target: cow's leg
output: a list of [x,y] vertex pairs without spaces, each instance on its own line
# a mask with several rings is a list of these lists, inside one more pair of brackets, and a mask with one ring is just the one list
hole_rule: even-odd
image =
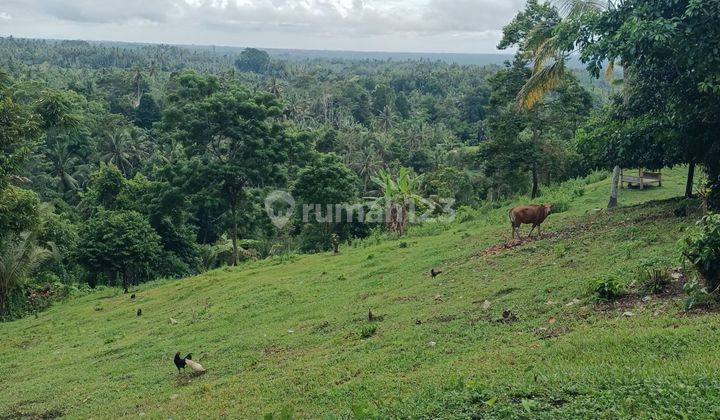
[[538,237],[542,237],[541,229],[541,225],[538,225]]
[[528,234],[528,238],[530,238],[533,232],[537,225],[533,225],[529,233]]

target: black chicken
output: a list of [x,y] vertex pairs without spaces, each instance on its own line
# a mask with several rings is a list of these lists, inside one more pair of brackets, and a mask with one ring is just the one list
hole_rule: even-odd
[[430,273],[432,277],[433,278],[434,278],[442,273],[443,272],[439,270],[437,271],[436,272],[434,268],[432,269],[431,269]]
[[185,358],[181,358],[179,352],[177,352],[174,358],[174,362],[179,372],[180,372],[181,369],[185,369],[186,365],[186,360],[192,360],[192,354],[188,354]]

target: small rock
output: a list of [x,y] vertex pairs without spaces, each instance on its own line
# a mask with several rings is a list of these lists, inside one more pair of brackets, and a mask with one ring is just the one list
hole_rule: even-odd
[[569,307],[577,304],[580,303],[580,300],[576,298],[574,299],[565,305],[567,307]]
[[482,308],[486,310],[490,308],[491,304],[492,303],[488,300],[485,300],[482,305]]
[[428,343],[430,347],[432,347],[436,346],[437,343],[433,341],[432,341]]
[[622,315],[626,317],[631,317],[635,315],[632,312],[628,311],[626,313],[625,311]]
[[179,398],[179,394],[172,394],[170,397],[171,400],[177,400],[175,399]]
[[557,304],[557,303],[551,300],[548,300],[546,303],[546,305],[551,306]]
[[175,325],[178,324],[178,321],[173,318],[171,318],[170,317],[169,322],[171,325]]
[[555,324],[556,322],[556,318],[552,317],[551,317],[548,322],[550,323],[548,324]]
[[651,301],[652,297],[648,295],[648,296],[643,297],[642,300],[642,301],[646,303],[650,301]]
[[290,329],[286,331],[289,333],[294,333],[294,330]]

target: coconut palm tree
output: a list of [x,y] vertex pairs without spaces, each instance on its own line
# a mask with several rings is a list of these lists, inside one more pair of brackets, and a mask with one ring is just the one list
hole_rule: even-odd
[[0,315],[7,315],[9,308],[9,299],[10,295],[17,286],[37,269],[41,263],[52,255],[51,251],[40,247],[36,245],[35,235],[30,233],[15,234],[5,239],[0,243]]
[[149,154],[149,143],[146,137],[142,131],[137,129],[119,130],[107,134],[101,145],[100,156],[102,162],[111,163],[118,167],[126,177],[130,176],[136,163]]
[[88,171],[87,165],[83,165],[82,160],[76,154],[71,151],[66,142],[56,141],[45,152],[46,159],[50,162],[53,176],[57,179],[57,188],[58,192],[65,194],[78,190],[81,182],[84,178]]
[[282,85],[278,80],[276,77],[272,77],[268,84],[268,92],[272,94],[275,98],[279,100],[281,99],[283,95],[284,89]]
[[[566,71],[566,62],[568,58],[574,51],[568,50],[566,44],[561,43],[554,30],[558,25],[562,24],[562,20],[557,22],[541,22],[529,32],[523,46],[526,52],[534,62],[533,73],[517,95],[518,105],[521,109],[531,109],[543,96],[556,88],[565,75]],[[614,2],[610,0],[605,1],[599,0],[554,0],[553,3],[565,19],[574,19],[586,14],[600,12],[614,6]],[[614,71],[614,61],[610,61],[606,69],[606,77],[610,78]]]

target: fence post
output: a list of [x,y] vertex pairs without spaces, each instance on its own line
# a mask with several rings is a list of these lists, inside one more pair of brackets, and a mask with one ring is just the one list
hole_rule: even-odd
[[610,197],[608,205],[608,209],[612,209],[618,206],[618,184],[620,180],[620,175],[621,169],[619,166],[615,166],[613,173],[611,191]]

